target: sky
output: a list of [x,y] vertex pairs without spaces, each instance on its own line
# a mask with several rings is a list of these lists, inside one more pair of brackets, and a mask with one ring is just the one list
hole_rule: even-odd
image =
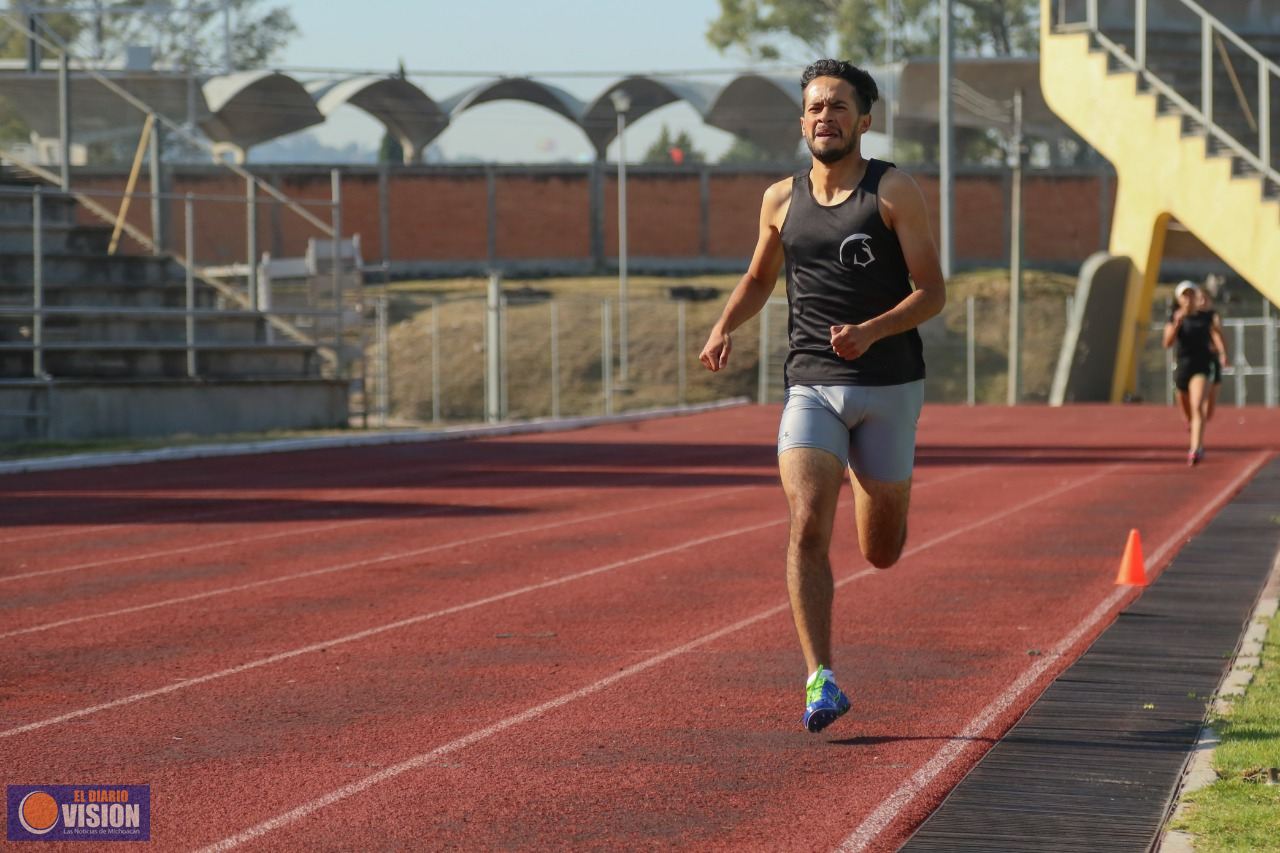
[[[623,74],[678,70],[721,70],[722,74],[690,78],[718,82],[752,66],[743,53],[721,54],[706,41],[706,29],[719,13],[719,0],[430,0],[292,0],[287,3],[301,31],[282,54],[281,68],[330,68],[394,72],[400,59],[410,71],[425,70],[459,74],[533,76],[566,89],[585,101]],[[449,160],[471,158],[502,162],[590,161],[594,153],[580,130],[547,110],[517,102],[498,102],[472,108],[455,119],[435,142]],[[679,101],[643,117],[627,129],[627,160],[638,160],[666,125],[674,132],[689,130],[696,148],[714,160],[733,142],[730,135],[704,125],[693,109]],[[377,148],[383,127],[355,107],[343,107],[309,132],[329,146]],[[411,79],[438,101],[485,78],[448,76],[442,73]],[[554,77],[554,72],[592,73],[591,77]],[[609,154],[616,158],[616,141]]]

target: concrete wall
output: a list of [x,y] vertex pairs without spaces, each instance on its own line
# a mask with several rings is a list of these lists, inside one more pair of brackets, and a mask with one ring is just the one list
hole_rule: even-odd
[[[0,386],[0,410],[7,414],[0,418],[0,440],[11,441],[38,439],[71,440],[164,436],[178,434],[210,435],[267,430],[339,428],[347,426],[347,384],[339,381],[313,380],[306,381],[142,382],[99,383],[68,381]],[[16,417],[17,412],[30,412],[33,418]],[[49,428],[45,430],[40,415],[47,415]]]

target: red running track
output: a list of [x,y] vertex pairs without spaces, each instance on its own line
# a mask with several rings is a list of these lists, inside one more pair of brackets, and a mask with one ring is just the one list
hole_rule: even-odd
[[150,784],[157,848],[353,849],[688,847],[732,849],[894,849],[1135,593],[1112,583],[1128,529],[1141,529],[1152,569],[1158,569],[1278,448],[1280,412],[1224,409],[1212,425],[1207,463],[1186,469],[1178,416],[1163,408],[972,409],[928,406],[923,418],[908,553],[894,569],[875,572],[857,554],[850,508],[842,510],[833,553],[837,581],[835,666],[855,708],[820,737],[801,731],[803,667],[790,620],[782,572],[787,518],[771,449],[778,408],[759,407],[536,436],[198,461],[0,477],[0,784]]

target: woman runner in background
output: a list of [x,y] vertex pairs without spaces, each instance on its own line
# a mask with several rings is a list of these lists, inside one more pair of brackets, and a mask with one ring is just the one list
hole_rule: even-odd
[[[1225,349],[1217,348],[1211,361],[1207,387],[1207,402],[1205,416],[1206,423],[1212,420],[1215,409],[1224,370],[1229,362]],[[1222,320],[1214,306],[1212,283],[1214,276],[1210,277],[1200,289],[1199,296],[1199,309],[1210,316],[1212,325],[1221,340],[1226,341],[1222,334]]]
[[1207,388],[1215,347],[1218,354],[1226,351],[1220,334],[1213,324],[1213,315],[1200,309],[1200,289],[1191,281],[1182,281],[1175,290],[1176,305],[1164,329],[1163,344],[1166,348],[1176,345],[1176,359],[1175,382],[1181,408],[1188,420],[1190,428],[1190,445],[1186,463],[1193,466],[1202,461],[1204,432],[1208,399]]

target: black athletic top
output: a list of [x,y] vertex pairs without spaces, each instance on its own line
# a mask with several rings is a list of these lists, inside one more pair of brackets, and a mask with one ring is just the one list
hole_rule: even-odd
[[785,254],[789,307],[789,351],[785,366],[786,385],[894,385],[919,380],[925,375],[921,338],[915,329],[879,340],[857,359],[843,360],[831,349],[830,326],[861,323],[887,312],[912,292],[907,266],[896,234],[886,226],[879,212],[878,191],[881,178],[893,164],[871,158],[861,181],[846,200],[827,208],[814,199],[808,170],[794,176],[790,205],[780,233]]
[[[1186,315],[1178,327],[1176,335],[1176,357],[1178,361],[1190,364],[1206,364],[1213,359],[1213,350],[1211,333],[1215,311],[1199,311],[1195,313]],[[1170,312],[1170,323],[1177,309],[1176,307]]]

